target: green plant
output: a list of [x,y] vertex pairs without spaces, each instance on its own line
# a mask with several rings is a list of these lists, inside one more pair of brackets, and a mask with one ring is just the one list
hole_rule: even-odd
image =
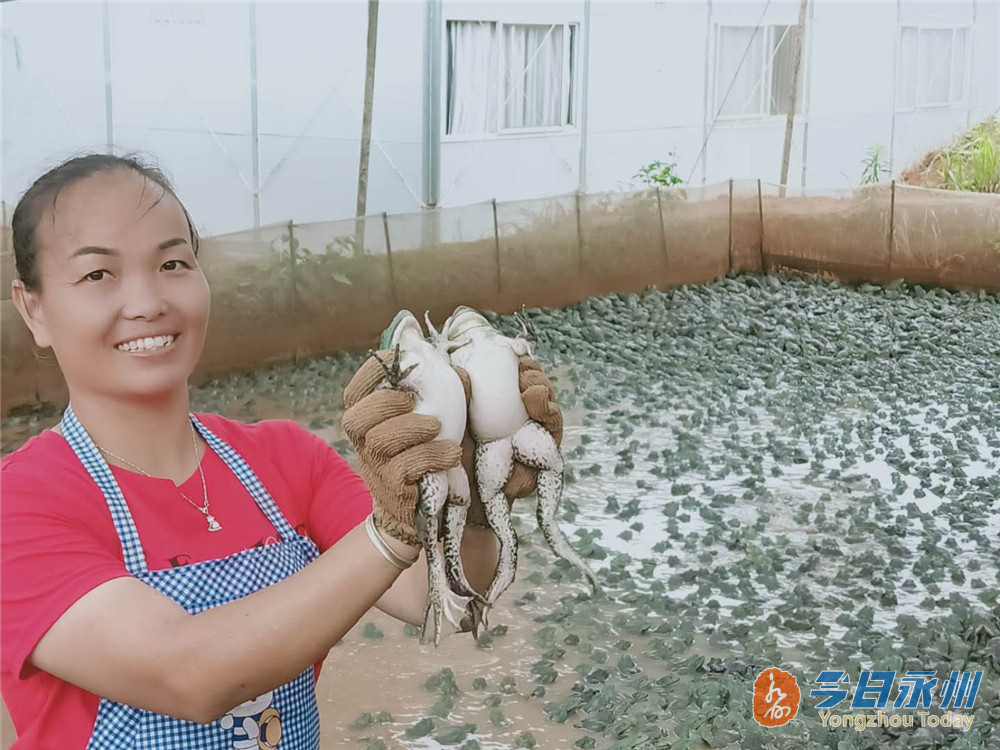
[[901,174],[901,181],[907,184],[954,190],[993,193],[1000,192],[1000,121],[995,116],[991,116],[955,137],[949,144],[942,148],[931,151]]
[[943,187],[947,189],[993,193],[1000,192],[1000,123],[994,118],[988,118],[965,133],[956,141],[941,151],[939,171]]
[[[660,186],[670,188],[683,183],[683,179],[677,174],[677,166],[676,161],[666,162],[656,160],[642,166],[633,177],[652,187]],[[671,152],[668,156],[673,157],[675,153]]]
[[880,144],[876,144],[870,149],[866,158],[862,161],[863,169],[861,184],[866,185],[876,184],[882,181],[888,171],[888,167],[882,159],[883,148]]

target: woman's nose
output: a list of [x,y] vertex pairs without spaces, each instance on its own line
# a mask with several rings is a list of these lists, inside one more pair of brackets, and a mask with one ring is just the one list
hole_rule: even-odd
[[138,274],[125,278],[121,287],[122,295],[122,316],[128,318],[143,318],[151,320],[157,318],[166,312],[168,305],[164,292],[155,276],[151,276],[144,274]]

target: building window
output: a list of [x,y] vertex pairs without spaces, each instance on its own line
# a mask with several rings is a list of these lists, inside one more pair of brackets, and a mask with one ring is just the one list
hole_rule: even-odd
[[967,49],[970,30],[966,27],[948,28],[901,27],[897,89],[897,107],[904,109],[958,105],[966,100]]
[[[797,26],[775,25],[758,27],[731,25],[718,25],[716,34],[715,99],[716,116],[722,118],[757,117],[768,115],[787,115],[790,105],[790,91],[794,61],[795,42],[799,32]],[[801,109],[799,96],[796,111]]]
[[578,33],[576,24],[529,25],[479,21],[447,21],[446,135],[488,134],[516,131],[560,129],[574,124],[577,43]]

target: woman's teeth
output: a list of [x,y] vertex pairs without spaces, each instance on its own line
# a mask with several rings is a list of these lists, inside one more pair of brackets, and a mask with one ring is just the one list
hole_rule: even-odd
[[172,334],[166,336],[148,337],[126,342],[117,346],[118,350],[124,352],[146,351],[161,348],[172,344],[175,338]]

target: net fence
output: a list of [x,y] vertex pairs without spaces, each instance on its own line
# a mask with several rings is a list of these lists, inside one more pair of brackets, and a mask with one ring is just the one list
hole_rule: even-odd
[[[398,309],[407,307],[421,317],[426,309],[437,324],[459,304],[503,312],[526,306],[562,306],[595,294],[708,282],[730,270],[811,273],[848,282],[906,279],[909,283],[971,289],[1000,290],[1000,196],[884,184],[844,190],[794,189],[753,181],[732,180],[715,185],[620,193],[574,194],[541,199],[466,206],[307,224],[284,223],[203,239],[199,258],[213,293],[208,339],[194,379],[340,350],[370,347]],[[15,273],[9,226],[4,226],[0,242],[0,349],[2,353],[2,411],[36,400],[66,402],[65,386],[51,350],[39,351],[9,297]]]

